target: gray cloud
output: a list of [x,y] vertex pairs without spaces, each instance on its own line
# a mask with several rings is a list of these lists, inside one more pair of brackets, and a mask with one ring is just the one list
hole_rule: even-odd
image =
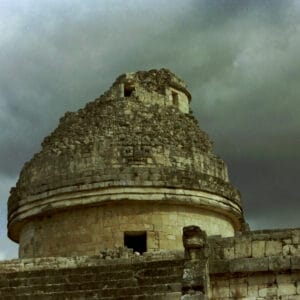
[[[39,2],[27,0],[20,3],[16,1],[2,2],[0,24],[0,125],[2,130],[0,137],[0,177],[15,179],[22,165],[27,160],[39,149],[42,139],[54,129],[60,117],[68,110],[76,110],[105,91],[119,74],[128,71],[166,67],[171,69],[186,81],[193,96],[192,108],[202,128],[206,130],[215,142],[215,150],[228,164],[232,180],[242,193],[249,221],[256,227],[300,226],[297,212],[300,208],[299,199],[295,192],[296,180],[299,173],[300,121],[299,83],[300,63],[298,58],[300,45],[300,4],[296,1],[235,1],[231,0],[183,1],[146,1],[123,2],[119,1],[47,1]],[[8,187],[2,184],[6,196],[0,200],[6,202]]]

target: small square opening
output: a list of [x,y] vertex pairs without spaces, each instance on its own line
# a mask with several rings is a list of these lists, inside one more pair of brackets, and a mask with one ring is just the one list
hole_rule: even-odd
[[125,232],[124,235],[124,246],[126,246],[128,248],[133,249],[134,252],[138,252],[141,254],[147,251],[147,235],[145,231],[133,231],[131,232]]
[[134,86],[129,84],[125,84],[124,87],[124,97],[128,97],[132,96],[133,92],[134,92],[135,88]]

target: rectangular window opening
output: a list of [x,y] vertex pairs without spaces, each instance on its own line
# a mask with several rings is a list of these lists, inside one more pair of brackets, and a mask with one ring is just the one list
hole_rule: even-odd
[[124,87],[124,97],[129,97],[133,95],[131,94],[135,91],[135,87],[134,86],[129,84],[125,84]]
[[128,248],[133,249],[134,252],[138,252],[141,254],[142,254],[147,251],[147,236],[146,231],[132,231],[130,232],[124,232],[124,246],[126,246]]
[[172,92],[172,97],[173,105],[178,107],[179,102],[178,97],[178,93],[174,92]]

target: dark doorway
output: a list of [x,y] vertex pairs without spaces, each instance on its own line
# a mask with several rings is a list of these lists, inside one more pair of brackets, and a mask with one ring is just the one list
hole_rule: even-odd
[[132,231],[134,232],[125,232],[124,235],[124,245],[125,247],[133,249],[134,253],[136,251],[140,253],[141,254],[147,251],[147,247],[146,243],[147,237],[146,232],[142,232],[138,231],[136,232]]

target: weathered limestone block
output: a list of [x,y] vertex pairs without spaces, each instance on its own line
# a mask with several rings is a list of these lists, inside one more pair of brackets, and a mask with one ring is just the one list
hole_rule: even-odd
[[230,296],[229,281],[227,280],[219,280],[213,285],[212,286],[212,297],[213,299],[218,298],[222,298],[226,297],[229,298]]
[[282,253],[282,242],[277,240],[269,240],[271,241],[266,241],[266,256],[270,256],[283,254]]
[[258,293],[259,297],[265,298],[268,299],[273,299],[270,297],[276,297],[277,295],[277,286],[260,285],[258,287]]
[[245,297],[247,296],[247,284],[246,283],[242,284],[230,285],[230,297],[232,297],[234,299]]
[[277,295],[281,297],[286,296],[290,297],[292,295],[296,295],[296,287],[294,283],[279,283],[278,286]]
[[286,256],[291,255],[291,247],[290,246],[292,245],[284,245],[282,248],[282,252],[283,256]]
[[230,261],[230,272],[251,272],[268,271],[269,263],[269,261],[267,257],[264,257],[260,258],[242,258],[234,259]]
[[248,297],[256,299],[258,296],[258,286],[256,285],[249,285],[248,283],[248,293],[247,295]]
[[252,249],[252,257],[264,257],[265,255],[265,241],[252,241],[252,245],[251,243]]
[[246,297],[247,295],[247,279],[245,278],[231,278],[230,280],[229,278],[230,290],[230,297],[235,298],[239,298]]
[[212,260],[210,258],[209,265],[210,274],[216,274],[229,273],[230,271],[230,266],[231,260],[217,259],[218,260],[214,260],[216,259]]
[[294,256],[290,258],[291,260],[291,268],[294,270],[300,270],[300,256]]
[[300,244],[300,229],[296,229],[292,231],[292,238],[293,244]]
[[248,278],[248,282],[250,286],[257,286],[261,284],[271,285],[276,283],[276,276],[273,272],[271,273],[258,273],[254,275],[256,276],[251,276]]
[[235,253],[235,251],[234,247],[229,247],[231,248],[224,248],[224,259],[234,259],[235,255],[234,251]]
[[296,292],[299,296],[300,299],[300,277],[299,280],[296,282],[297,290]]
[[276,256],[270,256],[269,258],[268,256],[269,262],[269,270],[273,271],[277,271],[289,269],[291,268],[291,259],[290,257]]
[[235,258],[250,257],[251,257],[251,239],[246,237],[244,238],[245,237],[238,239],[235,240]]

